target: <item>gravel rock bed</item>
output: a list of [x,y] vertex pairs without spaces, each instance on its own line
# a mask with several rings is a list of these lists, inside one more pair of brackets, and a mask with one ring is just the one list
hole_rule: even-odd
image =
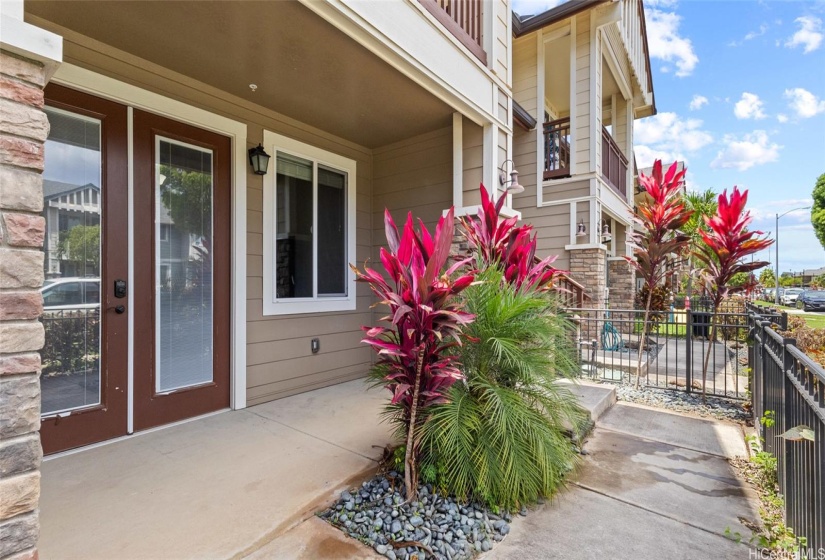
[[631,385],[618,385],[616,391],[618,400],[644,404],[676,411],[696,414],[701,416],[744,423],[751,419],[751,415],[743,409],[741,401],[708,395],[706,403],[702,402],[701,394],[647,387],[636,389]]
[[[459,560],[472,558],[476,554],[490,550],[494,543],[502,540],[510,531],[511,514],[506,512],[498,515],[477,504],[461,504],[451,497],[444,497],[433,493],[430,485],[419,485],[419,500],[405,505],[403,492],[404,484],[403,477],[393,471],[385,475],[379,475],[365,482],[359,487],[342,492],[338,501],[318,515],[350,536],[370,546],[379,554],[391,560],[411,560],[436,559]],[[519,515],[526,515],[528,511],[524,507]]]

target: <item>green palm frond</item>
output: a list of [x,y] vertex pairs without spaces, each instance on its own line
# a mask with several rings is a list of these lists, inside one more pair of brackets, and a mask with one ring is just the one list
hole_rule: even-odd
[[573,378],[577,369],[570,322],[561,312],[551,295],[520,291],[501,283],[501,273],[494,269],[479,274],[480,283],[464,291],[467,311],[476,314],[476,320],[466,328],[466,335],[480,342],[467,342],[457,350],[467,380],[465,384],[457,384],[450,390],[450,403],[432,407],[420,434],[425,461],[439,464],[440,485],[447,491],[461,497],[469,497],[495,505],[512,508],[553,494],[564,481],[564,475],[574,466],[576,454],[571,441],[565,434],[587,419],[573,394],[558,382],[561,378]]

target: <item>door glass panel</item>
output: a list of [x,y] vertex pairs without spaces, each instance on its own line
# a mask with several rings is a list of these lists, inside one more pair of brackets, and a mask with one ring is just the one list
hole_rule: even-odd
[[156,392],[164,392],[209,382],[213,380],[213,303],[212,272],[213,220],[212,211],[213,189],[212,151],[157,136],[156,147],[155,230],[156,350]]
[[313,279],[313,264],[314,260],[312,231],[313,217],[313,162],[296,157],[279,153],[277,157],[276,198],[276,298],[305,298],[314,296]]
[[46,341],[41,351],[42,369],[42,414],[46,415],[100,404],[100,298],[90,298],[87,294],[99,293],[100,280],[101,216],[101,121],[54,108],[45,107],[51,129],[45,147],[45,166],[43,174],[43,215],[45,219],[44,262],[45,282],[41,291],[44,302],[43,322]]

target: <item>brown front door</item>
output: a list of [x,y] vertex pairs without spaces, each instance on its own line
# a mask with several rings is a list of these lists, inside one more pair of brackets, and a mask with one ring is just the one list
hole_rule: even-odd
[[140,430],[229,407],[230,358],[229,353],[230,321],[230,260],[231,144],[229,138],[155,115],[135,110],[134,115],[134,148],[135,292],[134,427]]
[[[46,111],[52,128],[45,149],[44,190],[44,215],[46,219],[44,309],[45,346],[42,351],[42,444],[48,454],[128,434],[130,397],[134,432],[228,407],[230,391],[230,194],[231,144],[229,138],[135,109],[132,125],[133,231],[130,262],[129,225],[128,109],[124,105],[55,85],[46,88]],[[132,322],[133,356],[130,394],[128,346],[130,315]],[[131,266],[135,285],[127,285]]]
[[127,434],[127,339],[128,319],[127,299],[115,293],[115,282],[128,279],[127,223],[128,217],[127,107],[50,83],[45,92],[47,116],[50,122],[50,133],[45,146],[45,163],[43,175],[43,212],[46,222],[44,257],[45,284],[42,290],[44,309],[42,320],[46,342],[41,352],[42,371],[41,376],[41,436],[44,453],[52,453]]

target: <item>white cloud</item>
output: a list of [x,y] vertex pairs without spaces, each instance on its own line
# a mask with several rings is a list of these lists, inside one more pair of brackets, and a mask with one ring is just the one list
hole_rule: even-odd
[[651,117],[638,120],[634,124],[634,149],[638,166],[642,168],[651,166],[656,158],[666,163],[674,161],[687,161],[688,155],[694,153],[713,142],[713,138],[709,133],[702,129],[702,121],[698,119],[683,119],[673,112],[663,112]]
[[820,18],[813,16],[801,16],[794,21],[801,27],[785,43],[786,47],[793,48],[800,46],[804,46],[803,52],[806,54],[817,50],[823,41],[822,22]]
[[739,119],[764,119],[766,116],[763,110],[764,104],[756,94],[744,92],[740,100],[734,105],[734,114]]
[[527,16],[540,14],[562,3],[565,0],[513,0],[512,5],[512,10],[522,17]]
[[653,8],[647,15],[647,25],[648,43],[650,56],[675,65],[677,69],[674,75],[684,77],[691,74],[699,60],[694,51],[691,40],[679,35],[679,26],[682,18],[673,12],[667,12]]
[[787,115],[780,113],[776,115],[777,120],[781,123],[787,123],[789,119],[788,119]]
[[820,100],[812,93],[802,88],[786,89],[783,96],[789,100],[789,106],[796,114],[800,118],[809,118],[825,111],[825,100]]
[[701,95],[695,94],[692,99],[689,105],[690,110],[699,110],[702,106],[706,105],[710,102],[707,97]]
[[726,169],[731,168],[743,171],[755,166],[777,161],[779,156],[779,150],[783,147],[778,144],[770,142],[767,132],[763,130],[756,130],[751,133],[747,134],[740,138],[733,135],[726,135],[722,141],[725,145],[724,149],[718,152],[716,157],[711,163],[711,167]]
[[746,42],[752,40],[765,34],[769,28],[768,24],[762,23],[757,31],[752,31],[746,34],[742,40],[738,41],[731,41],[728,46],[736,47],[740,46]]

